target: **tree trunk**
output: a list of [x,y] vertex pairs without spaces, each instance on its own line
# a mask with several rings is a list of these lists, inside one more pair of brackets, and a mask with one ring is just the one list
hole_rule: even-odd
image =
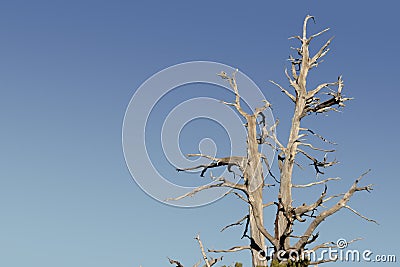
[[[305,103],[305,99],[301,98],[297,99],[294,115],[292,121],[292,126],[288,142],[288,148],[285,154],[285,159],[283,167],[281,171],[281,181],[279,193],[283,207],[282,208],[287,211],[291,208],[292,202],[292,177],[294,162],[296,154],[298,143],[297,141],[300,128],[301,115],[303,111]],[[286,217],[281,210],[277,213],[278,219],[278,225],[276,225],[277,229],[276,233],[279,238],[283,236],[291,230]],[[287,250],[290,246],[290,238],[286,237],[281,240],[280,249]]]
[[[265,239],[264,237],[257,227],[254,216],[250,216],[250,232],[251,242],[252,264],[253,267],[263,266],[267,266],[265,246]],[[259,201],[252,206],[256,209],[258,214],[262,214],[263,210],[262,201]],[[263,193],[261,186],[254,194],[254,199],[261,199],[263,198],[259,195]],[[249,210],[249,214],[253,214],[254,212],[253,208],[250,205]],[[262,221],[263,224],[263,216],[260,216]]]
[[249,206],[250,222],[250,232],[252,259],[252,267],[267,266],[265,251],[265,238],[258,228],[253,214],[258,214],[263,225],[263,192],[264,182],[261,159],[258,149],[257,130],[257,125],[256,116],[250,115],[246,117],[248,125],[247,148],[247,158],[248,160],[244,175],[245,182],[248,189],[249,199],[253,203]]

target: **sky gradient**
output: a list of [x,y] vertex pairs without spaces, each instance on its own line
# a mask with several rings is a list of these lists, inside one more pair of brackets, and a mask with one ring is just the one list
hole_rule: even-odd
[[[0,266],[14,267],[31,266],[49,267],[86,266],[104,267],[109,266],[168,266],[167,257],[178,259],[190,267],[201,258],[194,236],[199,232],[206,247],[220,249],[247,243],[240,239],[242,228],[219,232],[222,227],[245,215],[245,206],[233,197],[200,208],[186,209],[168,206],[156,201],[144,193],[132,178],[125,164],[121,142],[122,124],[126,108],[136,89],[153,74],[174,64],[196,60],[214,61],[237,67],[255,81],[274,108],[274,115],[282,122],[277,134],[285,140],[292,110],[290,103],[268,80],[272,79],[286,85],[284,70],[290,50],[297,43],[287,37],[299,34],[304,17],[308,14],[316,16],[316,23],[309,26],[315,32],[328,26],[332,29],[317,42],[316,46],[331,36],[336,36],[325,62],[313,72],[310,82],[332,81],[342,74],[345,82],[345,94],[355,98],[342,113],[306,120],[313,128],[338,143],[336,157],[341,163],[328,174],[342,177],[343,181],[333,190],[344,191],[358,175],[371,167],[372,171],[365,179],[364,184],[374,183],[376,191],[355,195],[351,202],[352,207],[379,222],[379,226],[364,221],[348,211],[342,211],[319,227],[321,243],[344,237],[349,240],[361,236],[365,238],[351,248],[372,250],[376,254],[400,254],[397,242],[399,176],[397,171],[399,144],[398,101],[400,94],[396,80],[399,60],[398,11],[400,7],[396,1],[371,1],[359,3],[347,1],[256,1],[205,1],[189,3],[185,1],[147,1],[142,3],[131,1],[0,1],[0,149],[0,212]],[[247,252],[226,256],[224,263],[229,264],[236,260],[248,263]],[[166,173],[173,173],[167,166],[161,165]],[[190,146],[191,140],[186,135],[184,143]],[[341,266],[352,266],[354,263],[337,263]],[[198,175],[190,175],[187,179],[199,179]],[[175,106],[167,101],[166,106]]]

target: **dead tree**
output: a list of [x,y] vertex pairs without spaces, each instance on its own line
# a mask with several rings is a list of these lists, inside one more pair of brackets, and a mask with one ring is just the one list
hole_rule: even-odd
[[[284,70],[291,89],[287,89],[278,83],[270,81],[275,85],[287,96],[294,107],[289,136],[286,143],[280,142],[275,134],[278,121],[273,125],[267,125],[263,112],[270,107],[269,101],[264,100],[265,106],[256,109],[253,113],[245,112],[241,105],[241,98],[235,76],[236,72],[230,75],[224,72],[218,74],[221,78],[227,81],[235,94],[235,98],[232,103],[226,102],[222,103],[233,107],[243,118],[246,122],[247,138],[247,156],[233,156],[222,158],[217,158],[201,154],[194,154],[188,155],[203,157],[209,159],[211,163],[184,169],[176,169],[180,171],[184,171],[197,169],[201,170],[201,176],[205,175],[207,171],[213,168],[226,167],[230,170],[235,166],[241,171],[243,179],[237,184],[230,182],[223,177],[215,177],[211,175],[215,183],[199,187],[184,195],[169,199],[174,200],[192,196],[198,192],[216,187],[227,187],[232,189],[232,193],[237,195],[248,204],[248,214],[237,222],[227,226],[241,225],[245,222],[245,231],[244,236],[249,238],[249,246],[235,246],[230,249],[222,250],[212,250],[208,252],[235,252],[241,250],[250,250],[252,255],[252,266],[290,266],[305,266],[314,265],[333,260],[329,259],[318,262],[312,262],[307,258],[292,258],[293,250],[300,255],[313,244],[317,241],[318,235],[315,230],[323,221],[344,207],[364,219],[375,222],[362,215],[348,205],[348,202],[355,192],[372,190],[372,185],[360,186],[359,183],[366,173],[357,178],[348,190],[342,194],[328,196],[327,182],[339,180],[339,178],[329,178],[302,185],[296,185],[292,182],[293,170],[298,163],[296,159],[303,156],[315,170],[317,175],[325,174],[323,170],[337,164],[336,160],[329,161],[327,155],[335,150],[318,148],[312,144],[313,140],[307,141],[307,139],[317,138],[329,144],[333,144],[312,130],[302,126],[302,120],[309,115],[338,111],[345,106],[345,102],[351,99],[344,97],[343,92],[344,83],[342,77],[338,77],[336,81],[323,83],[311,89],[307,86],[307,79],[310,70],[318,66],[329,51],[332,38],[326,41],[314,55],[310,55],[309,46],[313,39],[328,31],[328,28],[312,35],[307,35],[307,25],[310,19],[314,20],[313,16],[306,16],[303,25],[302,35],[292,37],[288,39],[297,39],[301,44],[295,49],[297,56],[290,56],[290,70]],[[270,165],[261,151],[260,147],[264,145],[271,145],[271,139],[275,145],[279,170],[279,179],[273,178],[278,182],[279,190],[278,196],[273,197],[265,191],[264,173],[266,169],[270,172]],[[310,187],[318,185],[323,186],[322,192],[314,203],[297,206],[293,205],[292,189]],[[274,234],[267,231],[263,216],[265,207],[276,207],[276,217],[274,222]],[[296,223],[307,224],[305,232],[298,235],[293,235],[293,227]],[[335,245],[330,243],[324,243],[310,248],[315,250]],[[265,254],[266,243],[274,249],[271,257]],[[325,207],[326,202],[334,199],[338,201],[329,208]],[[322,159],[316,154],[325,153]],[[266,204],[265,199],[273,200]]]

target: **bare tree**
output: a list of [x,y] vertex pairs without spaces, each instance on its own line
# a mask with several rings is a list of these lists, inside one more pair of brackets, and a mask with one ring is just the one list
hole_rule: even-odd
[[[318,262],[310,262],[309,258],[296,257],[292,255],[302,255],[305,250],[315,250],[335,246],[333,242],[315,244],[319,234],[315,231],[323,221],[344,207],[365,220],[375,222],[362,215],[347,204],[355,192],[372,190],[372,185],[359,186],[360,181],[366,173],[357,178],[346,193],[328,196],[327,182],[339,180],[341,178],[328,178],[301,185],[292,184],[293,170],[298,163],[297,158],[302,157],[311,164],[317,175],[324,175],[324,170],[338,163],[336,160],[328,161],[328,155],[335,150],[319,148],[313,145],[316,139],[320,139],[329,145],[333,144],[310,129],[302,126],[302,120],[309,115],[337,111],[345,106],[345,102],[351,99],[344,97],[343,92],[344,83],[340,75],[336,81],[322,83],[314,88],[308,88],[307,81],[309,71],[319,65],[324,57],[328,53],[332,38],[326,41],[314,55],[310,54],[309,47],[313,39],[328,31],[328,28],[312,35],[307,35],[307,25],[310,20],[315,20],[311,15],[304,19],[302,35],[292,37],[288,39],[297,39],[300,43],[299,47],[293,48],[297,53],[296,57],[290,56],[290,70],[284,70],[291,89],[289,90],[275,82],[270,81],[275,85],[287,96],[294,106],[294,110],[291,122],[289,137],[286,143],[280,142],[275,134],[279,120],[273,125],[267,125],[263,112],[270,107],[269,101],[264,100],[265,105],[251,113],[245,112],[241,105],[241,98],[235,76],[236,72],[230,75],[224,72],[217,74],[223,79],[227,81],[235,94],[233,103],[223,102],[227,105],[231,106],[242,116],[246,123],[247,137],[247,156],[233,156],[222,158],[217,158],[201,154],[189,154],[190,157],[197,156],[209,159],[211,163],[184,169],[177,169],[178,171],[201,170],[201,177],[212,168],[227,167],[230,172],[232,167],[237,167],[241,172],[241,181],[237,184],[230,182],[223,177],[215,177],[210,174],[215,183],[199,187],[184,195],[169,199],[176,200],[191,196],[201,191],[216,187],[227,187],[248,204],[248,215],[225,228],[237,225],[245,225],[243,237],[247,237],[249,241],[249,246],[235,246],[229,249],[221,250],[209,250],[208,253],[229,252],[236,252],[242,250],[250,250],[252,257],[252,266],[285,266],[307,266],[335,260],[331,259],[322,260]],[[322,192],[315,202],[298,206],[293,205],[292,189],[313,187],[318,185],[323,186]],[[275,178],[270,171],[270,165],[260,148],[266,145],[273,146],[276,151],[279,170],[279,179]],[[278,196],[273,197],[265,192],[264,173],[266,169],[279,186]],[[266,207],[276,207],[276,217],[273,222],[274,232],[270,233],[265,226],[263,214]],[[307,225],[304,232],[299,235],[293,235],[293,226],[298,223]],[[199,242],[206,265],[210,266],[200,238],[196,237]],[[273,248],[272,258],[265,254],[266,243]],[[334,199],[338,201],[330,207],[326,207],[327,202]],[[169,260],[173,265],[182,266],[178,261]],[[273,200],[267,203],[265,199]]]

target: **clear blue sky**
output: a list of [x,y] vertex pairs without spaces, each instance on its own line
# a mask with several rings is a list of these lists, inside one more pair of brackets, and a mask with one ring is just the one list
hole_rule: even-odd
[[[397,168],[399,145],[398,102],[400,95],[397,81],[399,69],[398,3],[394,1],[199,1],[114,1],[17,1],[0,2],[0,167],[0,266],[15,267],[29,266],[52,267],[83,266],[88,267],[169,266],[166,256],[180,260],[189,267],[202,258],[193,237],[200,231],[205,246],[216,249],[246,243],[240,239],[241,229],[219,233],[219,229],[244,215],[245,209],[239,202],[221,201],[204,207],[192,209],[175,208],[159,203],[145,194],[132,179],[125,165],[121,144],[122,123],[125,110],[137,87],[154,73],[174,64],[194,60],[216,61],[240,68],[255,81],[274,105],[274,114],[283,122],[279,132],[283,138],[291,107],[286,98],[266,81],[270,79],[285,82],[283,71],[292,43],[286,38],[299,33],[303,18],[308,14],[315,15],[317,24],[310,29],[319,30],[327,26],[332,29],[324,38],[335,35],[331,52],[318,70],[319,77],[333,80],[343,73],[347,95],[356,97],[342,113],[315,122],[314,126],[339,143],[337,157],[340,163],[334,174],[344,178],[342,191],[364,170],[373,169],[364,182],[377,184],[372,194],[357,194],[351,203],[353,207],[380,222],[379,227],[364,221],[346,211],[342,211],[320,228],[320,241],[364,237],[354,248],[369,249],[378,254],[400,254],[398,246],[398,192],[400,185]],[[236,260],[246,261],[249,257],[245,253],[226,257],[226,265]],[[351,266],[340,262],[340,266]]]

